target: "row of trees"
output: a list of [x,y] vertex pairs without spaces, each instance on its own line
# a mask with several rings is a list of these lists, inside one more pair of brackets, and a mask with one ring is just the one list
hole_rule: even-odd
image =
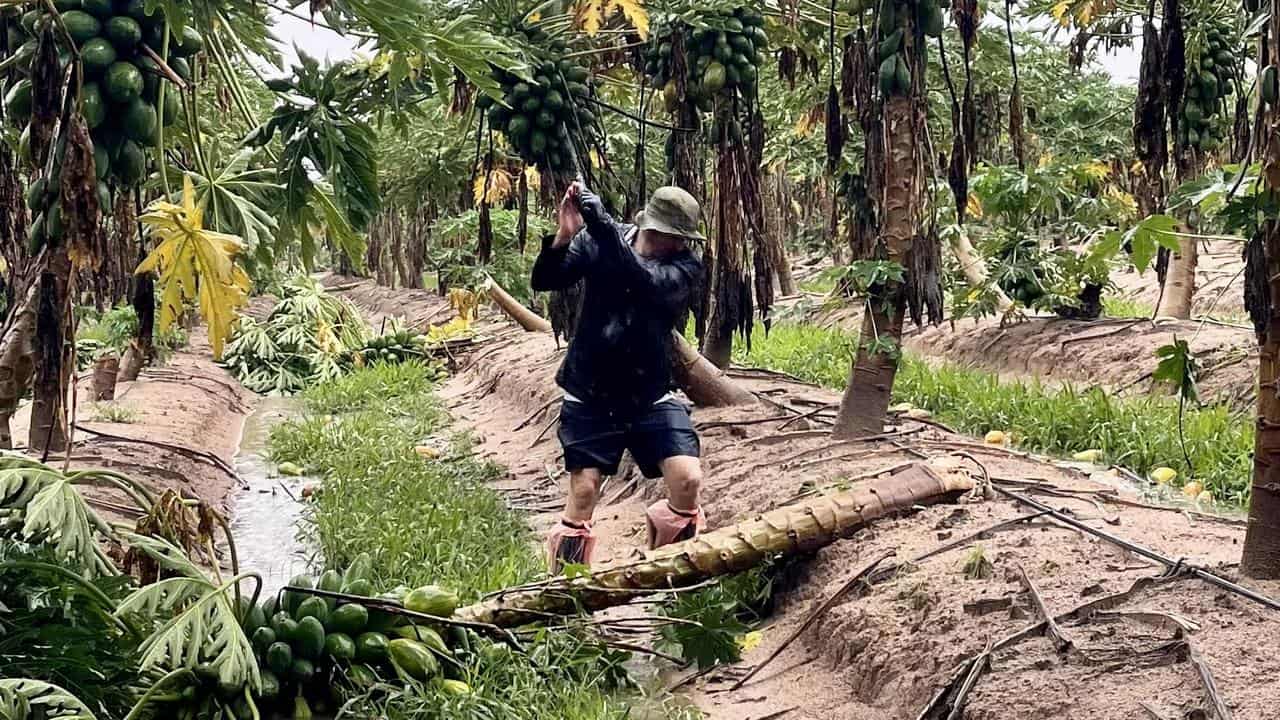
[[[268,38],[271,14],[292,10],[236,0],[171,0],[109,9],[159,29],[145,63],[180,99],[178,123],[136,135],[149,169],[142,183],[107,174],[98,193],[94,161],[118,152],[86,121],[86,87],[98,82],[63,29],[70,0],[56,8],[30,3],[4,15],[5,42],[33,43],[31,57],[3,65],[7,91],[30,80],[31,108],[6,106],[6,144],[0,154],[0,244],[12,279],[5,286],[8,317],[0,359],[0,414],[30,386],[37,410],[28,446],[52,451],[64,446],[74,300],[133,301],[142,320],[135,354],[146,357],[153,316],[167,323],[189,306],[198,307],[218,335],[247,288],[229,268],[240,262],[258,287],[268,287],[284,268],[325,264],[414,288],[432,270],[446,289],[491,274],[529,304],[524,265],[552,200],[580,172],[627,216],[656,184],[670,181],[692,190],[707,207],[709,276],[694,312],[703,355],[721,368],[781,294],[795,294],[787,252],[807,247],[840,259],[842,291],[865,302],[862,334],[834,432],[843,437],[880,431],[889,405],[904,322],[936,322],[944,316],[944,282],[953,277],[952,313],[1004,314],[1023,306],[1094,318],[1112,264],[1153,265],[1164,288],[1162,314],[1189,314],[1197,235],[1221,230],[1251,235],[1251,304],[1258,320],[1264,390],[1276,381],[1268,354],[1270,222],[1228,228],[1241,201],[1270,208],[1267,171],[1209,208],[1170,189],[1221,176],[1218,165],[1266,159],[1270,106],[1258,102],[1257,68],[1269,65],[1276,32],[1230,0],[1164,0],[1141,9],[1089,0],[980,7],[973,1],[889,0],[829,8],[785,0],[750,5],[612,2],[476,3],[458,9],[430,3],[358,1],[312,6],[319,28],[360,39],[370,57],[325,67],[306,57],[283,75],[261,75],[262,60],[279,63]],[[1269,424],[1271,393],[1261,392],[1258,464],[1247,568],[1256,575],[1279,574],[1276,484],[1267,474],[1280,445]],[[1085,67],[1096,48],[1142,37],[1143,63],[1137,97]],[[26,246],[33,219],[23,197],[36,182],[55,188],[62,212],[76,210],[59,237],[33,252]],[[143,268],[159,270],[159,308],[151,273],[132,270],[159,247],[154,203],[170,199],[189,222],[170,250]],[[1013,31],[1019,18],[1043,18],[1074,33],[1068,49]],[[577,295],[569,292],[546,307],[557,330],[571,335]],[[201,47],[180,65],[164,41],[190,27],[202,37]],[[1055,249],[1013,273],[1013,259],[1047,246]],[[21,153],[17,136],[29,125],[30,153]],[[181,204],[183,179],[192,184],[185,210]]]

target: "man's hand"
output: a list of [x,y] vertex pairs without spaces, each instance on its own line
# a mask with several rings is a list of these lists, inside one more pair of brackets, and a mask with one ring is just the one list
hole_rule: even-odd
[[600,197],[576,182],[577,189],[577,205],[580,216],[588,226],[594,225],[603,221],[608,214]]
[[578,194],[581,189],[579,184],[574,182],[566,191],[558,208],[557,215],[558,227],[556,237],[553,243],[553,247],[563,247],[568,244],[584,225],[584,218],[578,207]]

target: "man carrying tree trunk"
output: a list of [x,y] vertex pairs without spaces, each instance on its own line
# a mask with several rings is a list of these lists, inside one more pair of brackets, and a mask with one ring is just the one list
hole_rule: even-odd
[[552,573],[569,563],[589,564],[594,541],[590,525],[603,478],[617,473],[624,451],[630,451],[645,478],[664,478],[668,499],[652,504],[646,511],[650,549],[692,537],[704,526],[699,497],[701,480],[700,443],[692,425],[689,409],[672,395],[671,331],[688,309],[703,266],[687,247],[689,240],[701,240],[698,203],[688,192],[676,187],[659,187],[632,226],[613,221],[599,197],[575,182],[566,192],[557,211],[557,234],[546,237],[532,271],[531,285],[535,291],[564,290],[585,279],[581,316],[556,380],[565,392],[558,433],[570,478],[570,490],[563,515],[547,540]]

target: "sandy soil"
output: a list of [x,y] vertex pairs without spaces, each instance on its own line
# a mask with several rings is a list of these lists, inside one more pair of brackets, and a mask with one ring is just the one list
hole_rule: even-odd
[[[1164,568],[1083,532],[1040,520],[995,533],[919,563],[909,561],[921,553],[1028,511],[1008,499],[988,499],[928,507],[877,523],[820,551],[804,564],[801,581],[780,596],[780,606],[757,647],[736,667],[718,669],[681,687],[714,720],[916,718],[964,659],[1039,618],[1019,576],[1024,569],[1054,614],[1160,574]],[[1280,613],[1185,576],[1140,590],[1104,614],[1062,624],[1076,649],[1060,654],[1045,637],[1032,637],[996,654],[970,695],[962,717],[980,719],[1149,717],[1182,718],[1201,703],[1202,685],[1185,649],[1191,647],[1202,656],[1236,719],[1275,719],[1280,685],[1258,681],[1280,672]],[[1186,558],[1232,578],[1244,533],[1240,522],[1211,520],[1172,510],[1143,509],[1115,503],[1093,492],[1113,487],[1071,468],[990,448],[928,426],[904,423],[895,441],[836,446],[822,435],[774,437],[786,421],[748,422],[835,404],[836,394],[781,380],[743,380],[773,403],[768,406],[694,411],[703,436],[706,477],[705,505],[712,526],[724,525],[787,502],[806,488],[871,475],[913,459],[969,451],[994,478],[1050,483],[1057,494],[1039,498],[1085,522],[1174,558]],[[566,484],[554,435],[557,391],[551,379],[561,355],[552,340],[491,318],[480,329],[488,339],[462,360],[443,394],[456,419],[477,433],[480,451],[509,469],[495,487],[541,531],[554,522]],[[625,473],[607,484],[595,527],[601,536],[601,560],[636,553],[643,540],[643,508],[661,489]],[[896,575],[844,598],[753,680],[736,691],[728,689],[736,676],[763,659],[871,558],[890,549],[905,566]],[[410,318],[444,313],[437,297],[391,302]],[[373,310],[387,302],[386,293],[360,284],[343,291],[357,303]],[[983,578],[967,579],[963,567],[978,546],[991,569]],[[1280,597],[1280,583],[1250,583],[1272,597]],[[1187,635],[1177,630],[1168,616],[1197,629]],[[790,421],[787,431],[805,429],[810,420]],[[1155,652],[1175,640],[1175,652]]]
[[[71,467],[108,467],[143,482],[156,491],[174,487],[189,497],[199,497],[227,512],[238,481],[228,471],[236,452],[244,419],[252,409],[255,396],[241,387],[227,372],[213,363],[209,345],[202,327],[191,332],[189,345],[173,354],[165,364],[144,369],[137,381],[117,384],[114,403],[136,412],[136,418],[130,423],[113,423],[94,420],[90,369],[77,384],[77,430],[71,454]],[[124,496],[94,488],[86,496],[108,516],[133,518],[136,514],[124,511]],[[14,440],[25,444],[31,408],[27,404],[13,419]],[[164,443],[195,452],[183,452],[130,440]],[[129,439],[123,440],[95,435],[95,431]],[[217,458],[200,457],[203,453]]]
[[998,319],[964,320],[906,332],[905,346],[924,356],[985,369],[1013,377],[1022,376],[1137,392],[1152,391],[1150,377],[1158,362],[1154,351],[1178,339],[1187,339],[1202,368],[1198,381],[1203,400],[1224,402],[1239,408],[1253,406],[1257,367],[1256,337],[1248,330],[1192,321],[1102,320],[1088,322],[1049,318],[1031,318],[1001,327]]

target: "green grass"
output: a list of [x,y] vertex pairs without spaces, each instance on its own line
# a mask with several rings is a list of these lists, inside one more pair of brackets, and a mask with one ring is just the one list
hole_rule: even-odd
[[[1121,464],[1142,475],[1161,465],[1175,468],[1183,480],[1195,476],[1220,501],[1241,504],[1247,499],[1254,431],[1248,420],[1217,406],[1188,410],[1185,419],[1185,434],[1195,473],[1187,468],[1179,442],[1177,402],[1164,397],[1117,398],[1099,389],[1051,388],[1036,382],[1002,382],[993,373],[947,365],[930,365],[906,353],[894,384],[894,400],[930,410],[936,418],[962,432],[978,434],[994,429],[1014,432],[1020,448],[1062,456],[1086,449],[1101,449],[1109,462]],[[750,353],[740,346],[735,359],[739,363],[776,369],[829,388],[842,389],[846,384],[856,337],[841,331],[793,325],[775,325],[768,336],[757,326]]]
[[90,421],[113,423],[129,424],[138,422],[140,414],[136,409],[113,402],[92,403]]
[[426,438],[446,430],[448,419],[432,392],[436,372],[415,362],[364,369],[305,392],[307,410],[318,414],[278,426],[271,435],[273,460],[294,462],[324,478],[324,490],[310,512],[307,530],[332,566],[343,567],[360,552],[368,552],[374,557],[378,588],[436,583],[457,589],[464,598],[528,580],[541,568],[531,549],[532,537],[520,518],[508,511],[500,497],[484,485],[500,473],[499,467],[472,458],[465,438],[451,438],[447,460],[426,461],[412,450]]
[[[270,443],[273,461],[298,463],[323,480],[323,489],[309,508],[303,533],[321,550],[329,567],[345,567],[358,553],[367,552],[374,558],[373,578],[377,590],[434,583],[456,590],[466,603],[489,591],[533,580],[546,572],[534,537],[525,524],[486,483],[500,475],[501,468],[473,457],[468,439],[449,432],[449,418],[433,392],[441,372],[415,362],[367,367],[304,392],[307,415],[274,428]],[[536,720],[607,720],[697,717],[667,701],[617,693],[625,656],[567,632],[543,632],[527,639],[528,657],[491,652],[487,639],[475,638],[472,653],[460,655],[459,673],[474,691],[466,697],[447,696],[434,686],[383,687],[353,701],[344,717],[470,720],[501,718]],[[412,449],[429,437],[445,441],[450,449],[438,460],[425,460]]]
[[1103,298],[1102,303],[1104,316],[1112,318],[1148,318],[1152,316],[1154,308],[1148,304],[1131,298],[1112,296],[1108,295]]

